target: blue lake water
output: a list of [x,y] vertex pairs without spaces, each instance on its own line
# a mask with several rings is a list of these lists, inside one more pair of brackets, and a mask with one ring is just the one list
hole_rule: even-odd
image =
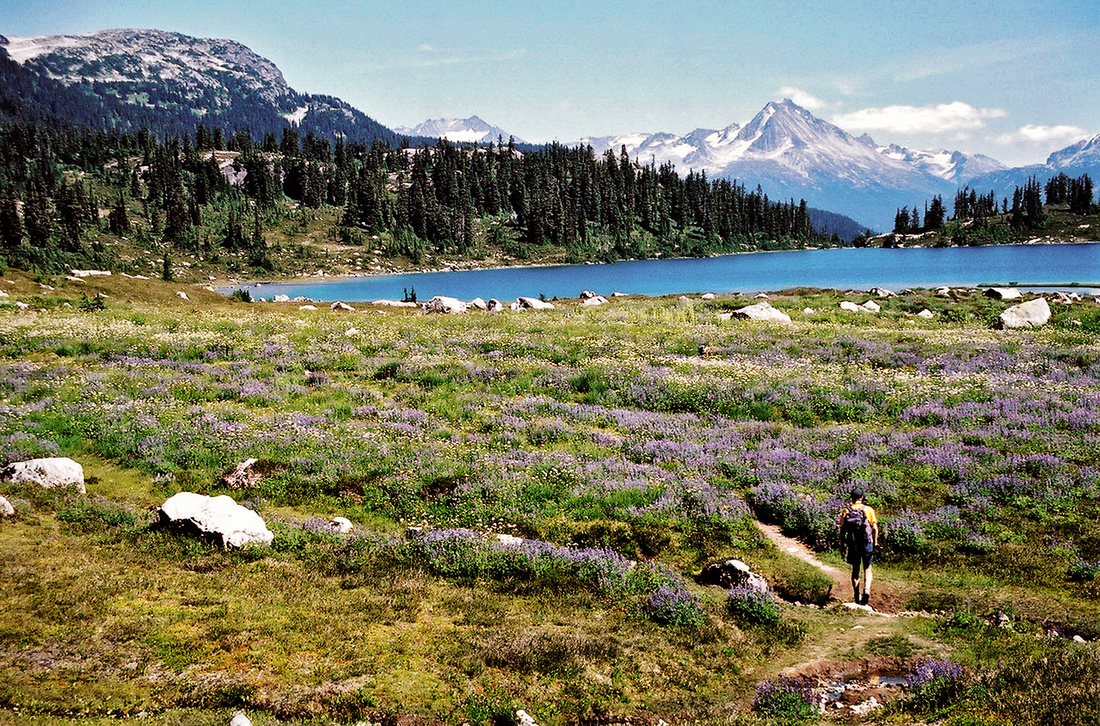
[[955,248],[839,249],[757,253],[706,258],[626,261],[612,264],[532,267],[362,277],[238,286],[222,290],[246,289],[256,298],[270,299],[276,295],[303,296],[318,301],[368,301],[378,299],[401,299],[406,290],[414,290],[421,302],[439,294],[467,300],[477,297],[510,300],[520,296],[574,298],[586,289],[605,295],[615,292],[651,296],[708,292],[720,293],[774,291],[801,286],[822,288],[867,290],[879,286],[892,289],[1011,284],[1022,286],[1081,284],[1092,295],[1100,291],[1100,242],[1076,244],[1014,245]]

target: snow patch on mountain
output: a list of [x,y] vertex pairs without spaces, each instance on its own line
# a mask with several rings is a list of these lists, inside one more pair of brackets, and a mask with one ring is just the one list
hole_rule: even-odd
[[294,126],[299,126],[309,111],[309,106],[300,106],[292,112],[283,115],[287,122]]
[[397,133],[415,137],[439,138],[458,144],[475,143],[482,144],[495,143],[500,139],[506,142],[511,138],[517,143],[527,143],[499,127],[489,124],[475,115],[466,119],[450,118],[430,119],[414,127],[399,126],[394,129]]

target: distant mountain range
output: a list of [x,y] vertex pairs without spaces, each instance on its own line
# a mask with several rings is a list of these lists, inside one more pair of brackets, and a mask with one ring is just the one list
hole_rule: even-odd
[[511,139],[517,144],[528,144],[524,140],[498,127],[489,124],[475,115],[467,119],[445,118],[428,120],[412,128],[399,126],[394,129],[397,133],[413,137],[443,138],[453,143],[466,143],[491,144],[501,140],[506,143]]
[[[289,87],[277,66],[236,41],[203,39],[157,30],[111,30],[81,35],[26,38],[0,35],[0,122],[41,118],[132,132],[146,127],[159,134],[192,132],[198,121],[229,133],[246,128],[254,135],[279,132],[291,123],[303,134],[398,144],[403,136],[414,139],[444,138],[457,143],[490,143],[516,136],[475,116],[465,119],[435,119],[411,128],[388,129],[340,99],[297,92]],[[896,208],[920,206],[940,194],[950,210],[955,193],[962,185],[1008,197],[1032,175],[1043,181],[1056,173],[1100,175],[1100,135],[1052,154],[1045,164],[1009,169],[990,157],[946,150],[924,151],[877,143],[868,136],[855,137],[788,100],[768,104],[748,123],[719,129],[698,129],[684,136],[662,133],[583,138],[573,143],[591,146],[598,153],[625,149],[637,162],[673,163],[679,172],[704,171],[711,178],[730,178],[750,188],[760,187],[773,199],[805,199],[812,207],[852,218],[859,224],[833,217],[827,228],[849,238],[860,225],[877,230],[891,229]]]

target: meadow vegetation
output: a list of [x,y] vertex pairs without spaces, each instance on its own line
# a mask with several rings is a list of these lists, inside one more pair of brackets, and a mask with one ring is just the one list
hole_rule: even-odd
[[[156,280],[143,291],[111,291],[104,306],[79,305],[87,284],[133,286],[125,278],[44,289],[22,277],[11,288],[40,312],[20,312],[0,298],[0,464],[40,456],[69,455],[85,465],[88,495],[0,484],[18,514],[0,525],[0,723],[98,723],[145,714],[145,723],[221,723],[242,709],[257,723],[511,723],[521,707],[542,723],[794,723],[822,718],[805,704],[802,662],[892,658],[912,681],[879,717],[905,722],[983,723],[1095,723],[1100,704],[1100,304],[1057,307],[1043,329],[1004,332],[990,326],[1003,304],[975,294],[951,301],[920,291],[885,300],[880,315],[839,312],[840,293],[798,289],[771,298],[795,320],[782,327],[719,319],[742,300],[618,299],[598,309],[563,303],[552,311],[431,317],[392,309],[346,315],[216,298],[185,305]],[[827,580],[767,542],[754,521],[778,525],[838,567],[836,512],[850,488],[861,487],[884,523],[876,587],[919,616],[886,619],[830,605]],[[183,490],[231,496],[260,513],[277,536],[272,547],[227,551],[159,529],[153,508]],[[737,556],[768,577],[783,602],[694,584],[704,564]],[[248,456],[259,460],[263,478],[248,490],[228,490],[221,477]],[[336,534],[328,521],[339,514],[357,524],[351,535]]]

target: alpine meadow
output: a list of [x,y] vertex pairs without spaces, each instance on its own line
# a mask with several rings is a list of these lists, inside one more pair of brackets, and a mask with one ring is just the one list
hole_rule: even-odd
[[[900,106],[855,113],[790,87],[746,123],[689,132],[586,136],[576,143],[519,141],[481,119],[441,119],[392,130],[336,96],[296,92],[276,65],[241,43],[159,30],[0,37],[0,725],[446,726],[928,724],[955,726],[1100,724],[1100,271],[1095,267],[1100,139],[1073,125],[1033,127],[1027,139],[1076,140],[1041,163],[1011,167],[975,151],[918,150],[841,130],[879,122]],[[1078,280],[1041,280],[1042,269],[984,285],[852,290],[813,287],[645,296],[595,289],[564,296],[461,300],[414,287],[400,300],[321,301],[260,294],[267,284],[356,276],[839,248],[971,247],[1058,243],[1080,259]],[[402,81],[488,60],[531,67],[526,51],[463,54],[421,41]],[[866,534],[861,599],[841,521],[853,500],[874,508],[853,519]],[[1008,111],[951,105],[936,123],[973,111],[951,138],[967,143]],[[342,62],[304,22],[301,42]]]

